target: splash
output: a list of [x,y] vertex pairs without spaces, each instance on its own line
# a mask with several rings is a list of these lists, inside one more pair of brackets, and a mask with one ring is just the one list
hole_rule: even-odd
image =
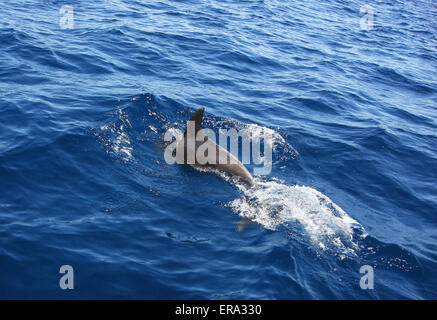
[[358,245],[356,238],[358,234],[362,238],[366,236],[364,229],[360,224],[348,215],[328,197],[320,192],[310,187],[297,185],[291,186],[285,184],[278,180],[266,181],[257,180],[258,187],[249,189],[242,185],[235,183],[243,195],[227,204],[234,212],[257,223],[270,230],[277,230],[281,227],[285,228],[288,234],[299,237],[306,240],[319,250],[355,256]]
[[131,142],[129,138],[128,129],[132,127],[127,114],[123,110],[119,110],[118,113],[119,122],[115,122],[108,124],[100,126],[100,130],[102,133],[99,140],[103,143],[106,148],[107,153],[115,155],[121,157],[124,161],[128,161],[132,159],[132,154],[133,148]]
[[[280,166],[285,169],[289,160],[295,159],[299,156],[299,152],[285,140],[285,138],[277,131],[271,128],[266,127],[255,124],[245,124],[241,130],[245,130],[251,134],[252,138],[262,138],[265,133],[272,138],[271,144],[272,148],[273,156],[272,160],[266,159],[263,160],[271,162],[270,165]],[[263,164],[267,166],[267,163]]]
[[252,136],[253,137],[257,138],[262,137],[262,135],[266,133],[271,136],[273,141],[272,142],[274,149],[275,152],[277,147],[287,148],[289,155],[295,157],[299,155],[299,154],[291,145],[287,143],[283,136],[278,132],[273,129],[255,124],[248,124],[246,125],[245,125],[243,130],[246,130],[250,132]]

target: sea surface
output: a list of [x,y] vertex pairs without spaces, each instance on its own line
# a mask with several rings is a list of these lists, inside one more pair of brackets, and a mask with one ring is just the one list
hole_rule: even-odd
[[[100,0],[92,1],[0,0],[0,298],[49,299],[437,299],[437,2],[424,0],[360,1],[287,0],[232,1]],[[193,110],[205,106],[204,128],[232,128],[253,133],[270,132],[274,141],[271,173],[255,176],[259,188],[250,188],[226,176],[196,170],[186,165],[168,164],[164,159],[164,134],[169,130],[183,130]],[[74,271],[74,289],[60,289],[61,266],[70,265]],[[236,231],[241,216],[255,220],[243,232]],[[364,270],[373,270],[373,289],[369,287],[371,272],[359,273]],[[246,165],[253,172],[255,164]]]

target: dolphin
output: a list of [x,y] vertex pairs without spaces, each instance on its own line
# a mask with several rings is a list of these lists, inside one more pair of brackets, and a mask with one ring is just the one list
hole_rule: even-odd
[[[249,185],[251,187],[255,185],[255,181],[253,177],[244,165],[233,155],[224,148],[214,142],[203,132],[202,121],[205,108],[201,107],[194,112],[190,119],[194,125],[194,135],[190,135],[187,128],[180,140],[176,142],[176,148],[179,152],[175,153],[179,163],[189,164],[191,166],[195,168],[210,170],[218,170],[238,179]],[[196,156],[198,149],[202,148],[204,156],[202,163],[199,162]],[[192,159],[191,163],[187,160],[191,158]],[[208,152],[212,150],[214,152]]]
[[[203,130],[202,121],[205,108],[201,107],[194,112],[188,123],[194,124],[193,132],[189,133],[189,125],[185,131],[183,137],[176,141],[176,147],[175,147],[177,163],[183,163],[199,169],[205,169],[208,171],[213,171],[218,170],[240,180],[245,183],[250,187],[258,188],[253,177],[244,165],[233,155],[225,149],[210,139],[208,137]],[[253,222],[248,218],[242,217],[239,222],[237,228],[238,232],[244,231],[247,226]],[[203,150],[204,158],[202,163],[196,158],[197,152],[201,147]],[[191,158],[193,161],[187,161]],[[209,152],[211,149],[213,152]]]

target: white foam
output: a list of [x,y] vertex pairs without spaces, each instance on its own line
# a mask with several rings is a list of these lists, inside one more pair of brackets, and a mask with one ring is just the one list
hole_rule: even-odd
[[149,129],[152,131],[156,134],[158,132],[157,128],[151,125],[149,125]]
[[120,156],[124,161],[132,160],[132,154],[133,148],[127,132],[126,127],[133,128],[128,118],[128,115],[121,110],[118,111],[121,123],[113,123],[104,125],[99,128],[103,132],[109,132],[111,136],[105,139],[104,143],[107,148],[107,152],[113,154]]
[[117,135],[114,140],[112,144],[112,149],[114,153],[120,155],[124,160],[128,160],[132,158],[132,152],[133,148],[131,147],[131,143],[127,134],[122,130],[124,129],[123,124],[118,131],[117,129]]
[[172,127],[167,130],[169,132],[170,136],[176,137],[174,138],[177,140],[182,139],[183,135],[182,131],[174,127]]
[[289,143],[288,144],[282,135],[278,132],[273,129],[255,124],[246,124],[243,130],[246,130],[252,134],[252,138],[262,138],[266,134],[272,137],[273,141],[272,140],[273,150],[275,152],[280,145],[282,147],[291,154],[288,155],[295,157],[299,154]]
[[325,195],[311,187],[295,185],[291,186],[275,180],[264,182],[257,179],[258,188],[247,188],[242,185],[236,184],[242,192],[243,196],[232,201],[227,205],[236,213],[258,223],[267,229],[276,230],[282,225],[292,235],[296,235],[308,241],[323,251],[327,250],[355,255],[357,244],[354,240],[354,233],[358,231],[361,235],[365,236],[364,230],[360,224],[348,215]]
[[252,135],[252,137],[262,137],[262,135],[267,134],[271,135],[278,143],[286,143],[284,138],[277,132],[273,129],[262,126],[255,124],[249,124],[245,125],[245,130],[248,130]]

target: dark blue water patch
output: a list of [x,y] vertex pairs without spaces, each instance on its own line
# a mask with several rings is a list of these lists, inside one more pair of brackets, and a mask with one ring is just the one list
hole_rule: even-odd
[[383,83],[384,83],[399,87],[400,86],[404,87],[418,93],[430,94],[435,92],[434,88],[422,84],[399,73],[392,69],[384,68],[377,68],[375,71],[375,78]]

